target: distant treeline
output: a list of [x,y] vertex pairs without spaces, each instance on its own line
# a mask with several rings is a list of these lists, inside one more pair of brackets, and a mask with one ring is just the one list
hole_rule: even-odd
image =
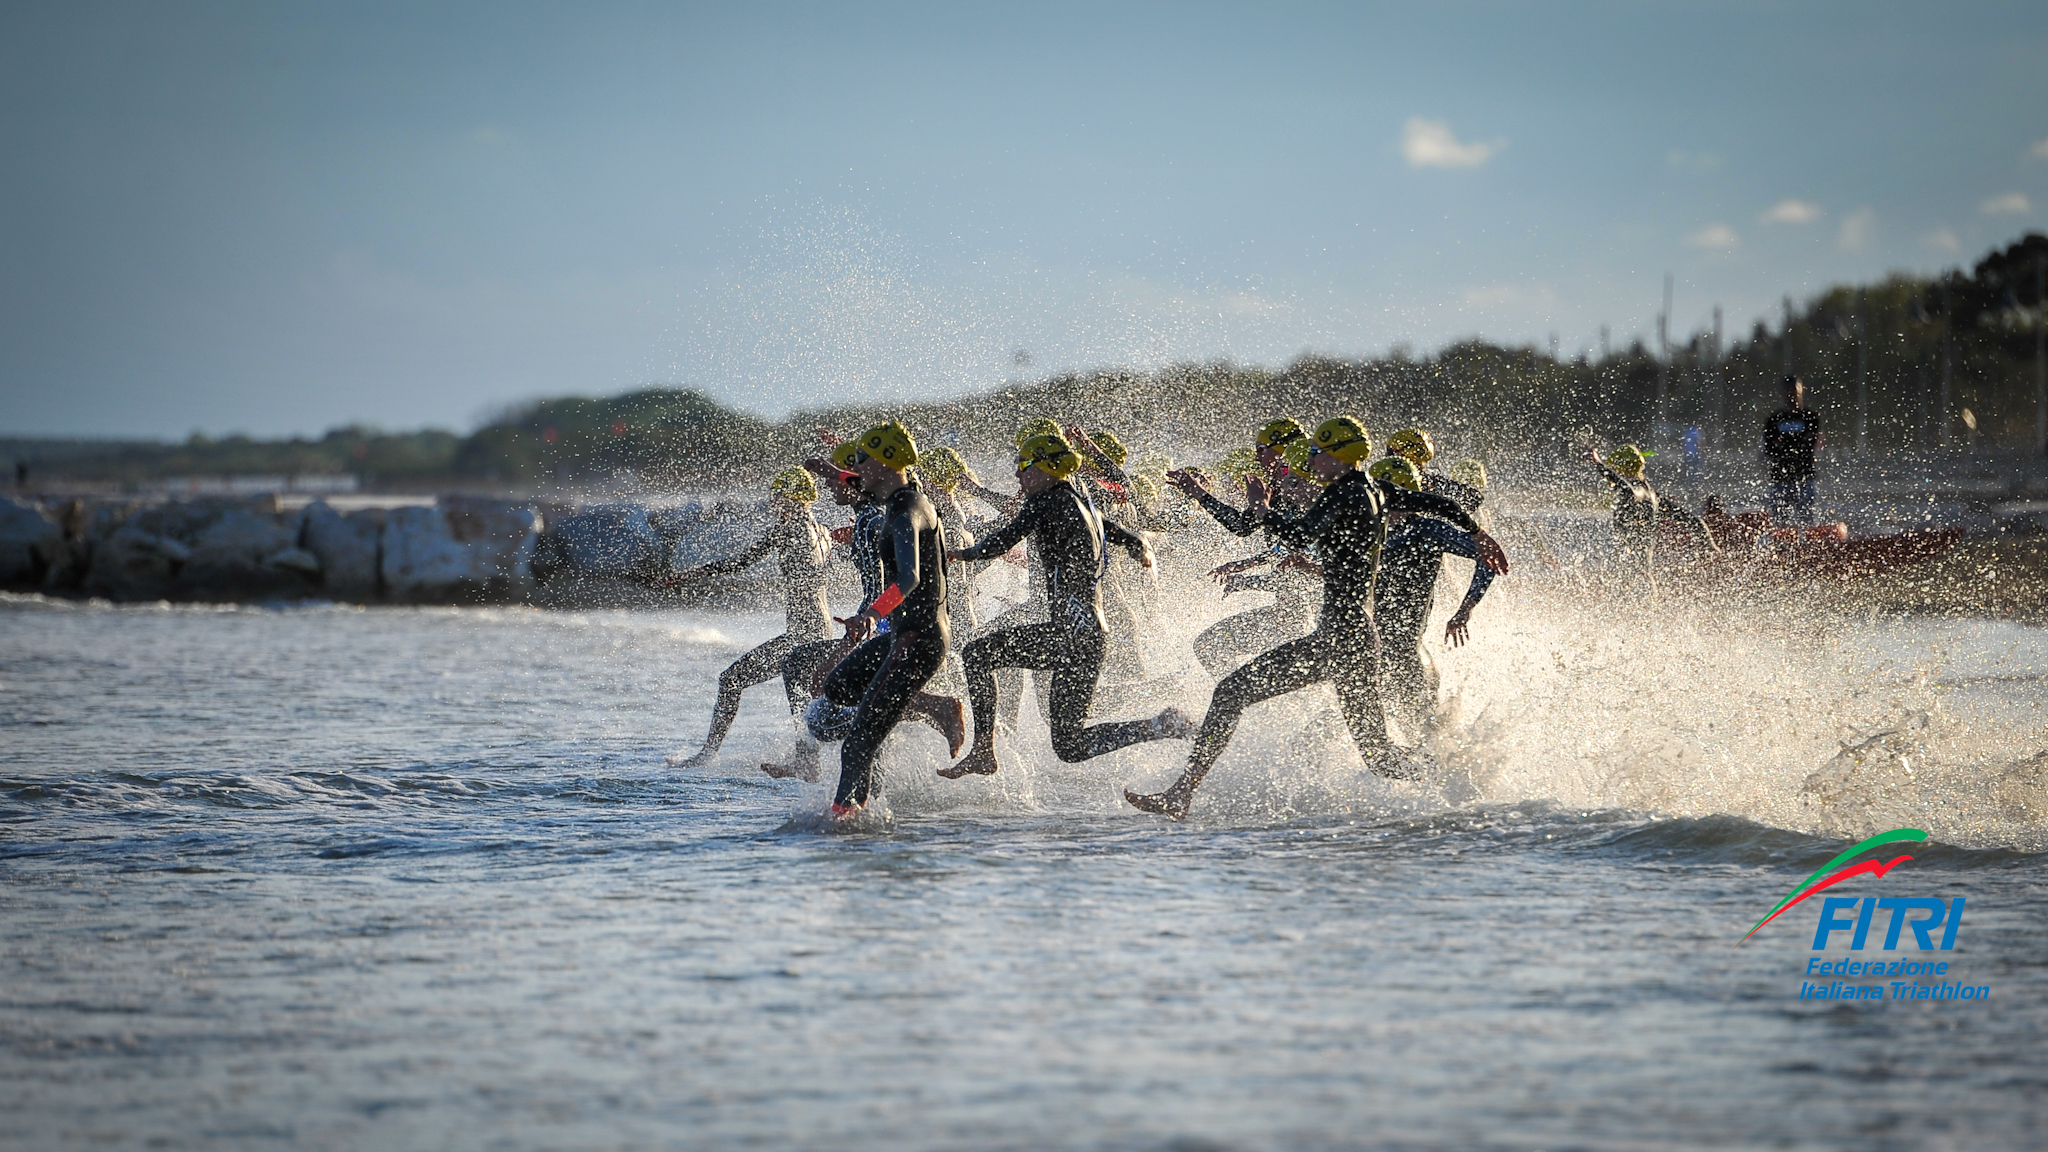
[[1686,428],[1699,427],[1705,446],[1749,450],[1787,367],[1805,379],[1835,448],[1876,451],[1961,444],[2036,449],[2036,405],[2048,236],[2030,234],[1976,263],[1930,279],[1896,275],[1874,285],[1836,287],[1804,302],[1775,332],[1762,323],[1720,348],[1713,333],[1700,333],[1659,351],[1637,342],[1597,357],[1560,360],[1537,350],[1467,340],[1428,356],[1359,360],[1308,356],[1279,371],[1223,364],[1073,374],[932,403],[833,406],[774,422],[720,404],[695,389],[653,388],[613,397],[542,400],[511,411],[464,437],[438,430],[394,435],[359,427],[335,429],[316,441],[191,438],[182,444],[0,441],[40,477],[136,482],[172,476],[358,474],[368,486],[451,483],[520,487],[609,481],[666,489],[758,481],[815,443],[816,427],[851,433],[880,418],[901,418],[921,437],[985,458],[1005,450],[1018,423],[1043,414],[1113,429],[1136,447],[1162,443],[1183,452],[1218,452],[1243,443],[1252,427],[1279,412],[1310,419],[1348,410],[1382,434],[1412,422],[1430,427],[1451,443],[1493,457],[1567,452],[1588,426],[1605,439],[1669,447]]

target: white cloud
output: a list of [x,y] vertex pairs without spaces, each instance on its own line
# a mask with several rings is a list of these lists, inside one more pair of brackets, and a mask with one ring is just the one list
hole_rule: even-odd
[[2022,192],[2010,192],[1987,199],[1979,207],[1985,215],[2021,215],[2030,212],[2032,208],[2030,200]]
[[1938,226],[1922,238],[1924,244],[1928,246],[1944,252],[1956,252],[1960,247],[1960,241],[1954,232],[1945,225]]
[[1866,207],[1858,209],[1843,219],[1837,235],[1837,246],[1845,250],[1859,251],[1867,247],[1874,236],[1877,219],[1875,211]]
[[1768,224],[1807,224],[1819,219],[1822,214],[1822,208],[1815,203],[1787,197],[1768,209],[1760,217],[1760,222]]
[[1402,154],[1411,167],[1478,167],[1504,147],[1504,141],[1466,143],[1458,140],[1446,122],[1411,117],[1405,124],[1402,142]]
[[1725,250],[1739,245],[1739,237],[1731,227],[1722,223],[1714,223],[1684,237],[1683,243],[1692,247],[1711,250]]
[[2034,143],[2029,149],[2030,154],[2036,158],[2043,159],[2048,159],[2048,136]]

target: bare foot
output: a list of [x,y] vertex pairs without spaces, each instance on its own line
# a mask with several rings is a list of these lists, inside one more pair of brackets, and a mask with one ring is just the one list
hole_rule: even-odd
[[931,697],[928,718],[948,741],[950,757],[958,757],[967,740],[967,720],[965,707],[959,699],[952,697]]
[[1379,776],[1396,780],[1414,780],[1420,778],[1422,774],[1421,767],[1397,749],[1389,749],[1375,758],[1371,766],[1372,771]]
[[956,763],[937,770],[938,776],[949,779],[959,779],[969,774],[992,775],[998,771],[998,764],[992,747],[990,748],[978,748]]
[[779,779],[795,778],[807,782],[816,782],[820,776],[819,765],[815,762],[794,761],[786,763],[773,763],[765,762],[760,765],[761,772],[772,778]]
[[1193,737],[1200,729],[1200,722],[1179,707],[1170,707],[1163,710],[1152,722],[1152,726],[1159,739],[1184,739]]
[[1192,791],[1177,783],[1163,793],[1148,795],[1138,794],[1126,789],[1125,796],[1127,802],[1140,810],[1168,816],[1176,820],[1184,820],[1191,804]]
[[715,756],[715,749],[705,749],[692,754],[677,752],[669,754],[665,759],[667,766],[691,770],[707,767]]

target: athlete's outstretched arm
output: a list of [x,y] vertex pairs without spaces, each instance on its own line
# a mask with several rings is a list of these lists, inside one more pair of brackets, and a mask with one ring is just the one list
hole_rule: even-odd
[[1149,569],[1154,566],[1154,557],[1149,544],[1142,536],[1131,532],[1114,522],[1104,519],[1102,523],[1105,544],[1122,547],[1142,566]]
[[1024,505],[1010,522],[985,533],[974,546],[949,552],[950,559],[976,561],[1006,554],[1035,529],[1043,515],[1044,502],[1027,498]]
[[772,528],[755,543],[737,555],[670,574],[658,582],[667,585],[685,585],[741,571],[765,558],[778,542],[778,531]]

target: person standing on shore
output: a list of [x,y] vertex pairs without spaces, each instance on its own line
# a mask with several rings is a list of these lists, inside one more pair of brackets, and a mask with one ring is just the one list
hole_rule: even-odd
[[1814,519],[1816,463],[1817,453],[1826,447],[1816,414],[1805,405],[1805,385],[1798,376],[1786,376],[1782,383],[1785,406],[1770,415],[1764,423],[1761,446],[1769,472],[1769,509],[1775,522],[1810,525]]

